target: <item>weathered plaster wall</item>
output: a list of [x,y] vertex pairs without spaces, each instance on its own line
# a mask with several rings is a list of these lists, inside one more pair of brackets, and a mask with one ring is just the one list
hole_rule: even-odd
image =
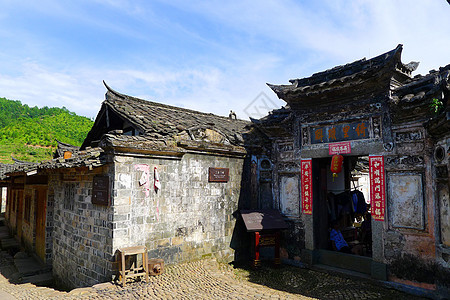
[[[115,156],[115,169],[113,233],[113,251],[125,246],[146,245],[149,251],[149,258],[163,258],[166,263],[177,263],[201,258],[205,256],[214,256],[227,261],[232,260],[234,250],[230,248],[235,222],[233,214],[238,208],[240,190],[243,159],[208,155],[185,154],[181,159],[159,158],[139,158],[127,156]],[[208,167],[229,168],[229,182],[208,182]],[[154,188],[154,167],[158,168],[162,188],[156,192]]]
[[92,171],[71,169],[62,174],[55,174],[49,178],[49,189],[54,201],[53,221],[54,225],[53,236],[53,273],[57,282],[69,288],[87,286],[100,282],[112,280],[112,259],[113,255],[112,242],[112,207],[95,205],[91,203],[93,175],[108,173],[108,168],[104,167]]
[[410,123],[394,126],[392,130],[395,143],[394,150],[385,157],[387,193],[387,223],[384,242],[384,257],[386,263],[396,259],[405,254],[411,254],[425,260],[434,260],[436,256],[435,229],[435,203],[432,168],[432,148],[422,125]]
[[450,191],[450,155],[448,155],[448,150],[450,147],[450,134],[438,140],[435,146],[434,157],[436,164],[435,169],[436,191],[437,203],[436,207],[437,215],[436,225],[439,230],[436,239],[438,245],[437,249],[438,256],[440,263],[450,269]]

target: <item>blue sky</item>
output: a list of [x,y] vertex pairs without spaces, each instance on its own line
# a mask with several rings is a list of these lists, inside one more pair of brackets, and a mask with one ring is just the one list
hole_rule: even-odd
[[[240,118],[261,117],[266,111],[284,105],[267,86],[266,82],[277,84],[288,84],[289,79],[307,77],[314,73],[363,58],[370,58],[393,49],[400,43],[404,45],[402,62],[420,61],[419,69],[413,74],[422,74],[450,63],[450,6],[446,0],[371,0],[253,1],[181,1],[64,0],[54,1],[0,0],[0,97],[18,100],[31,106],[64,106],[80,115],[95,117],[104,98],[105,90],[102,79],[119,92],[149,100],[227,116],[230,109],[234,110]],[[261,91],[268,97],[261,100]],[[261,109],[256,111],[251,109],[258,105]]]

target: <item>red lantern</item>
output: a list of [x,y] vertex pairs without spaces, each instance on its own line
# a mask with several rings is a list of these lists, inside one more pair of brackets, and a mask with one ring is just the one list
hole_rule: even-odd
[[338,172],[339,174],[342,170],[343,159],[344,159],[342,155],[338,154],[332,156],[331,167],[331,171],[333,174],[333,179],[338,176]]

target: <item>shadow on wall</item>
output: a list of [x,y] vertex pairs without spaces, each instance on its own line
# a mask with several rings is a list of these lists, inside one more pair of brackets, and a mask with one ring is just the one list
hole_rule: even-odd
[[241,181],[241,188],[240,195],[238,203],[238,210],[233,213],[233,216],[236,220],[235,226],[233,230],[232,238],[230,243],[230,247],[234,250],[234,262],[245,262],[250,260],[250,252],[251,244],[250,235],[251,234],[247,233],[245,225],[241,216],[239,210],[251,208],[252,191],[251,178],[251,160],[249,157],[244,160],[242,176]]

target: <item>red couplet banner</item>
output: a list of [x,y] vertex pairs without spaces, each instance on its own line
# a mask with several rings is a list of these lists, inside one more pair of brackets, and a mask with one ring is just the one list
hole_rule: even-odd
[[371,214],[374,219],[380,221],[385,221],[385,197],[386,199],[385,190],[385,181],[384,160],[383,156],[369,156],[369,168],[370,186],[371,208]]
[[302,210],[304,214],[312,214],[312,201],[313,197],[312,188],[312,159],[301,159],[301,192],[302,206]]

